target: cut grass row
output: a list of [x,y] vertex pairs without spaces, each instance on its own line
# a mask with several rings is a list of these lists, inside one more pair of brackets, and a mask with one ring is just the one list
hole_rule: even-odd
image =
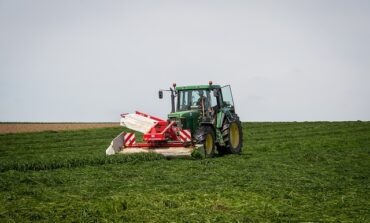
[[130,162],[135,162],[161,159],[165,158],[157,154],[135,154],[123,156],[105,156],[105,150],[109,145],[111,140],[123,130],[118,126],[117,128],[106,128],[102,131],[97,129],[89,130],[67,131],[47,131],[40,133],[32,133],[10,134],[0,135],[1,154],[0,161],[0,172],[11,170],[23,171],[36,170],[48,170],[60,168],[71,168],[88,165],[92,166],[96,165],[113,164],[111,163],[120,164]]
[[108,164],[123,164],[131,162],[151,161],[154,160],[164,159],[164,157],[160,155],[156,154],[142,153],[144,154],[137,154],[118,156],[111,156],[107,157],[104,155],[87,155],[79,157],[73,157],[69,158],[67,157],[56,159],[57,158],[45,159],[46,158],[39,159],[35,159],[27,161],[21,161],[16,162],[12,161],[3,161],[0,165],[0,172],[12,170],[21,171],[30,171],[51,170],[61,168],[72,168],[84,166],[96,166]]

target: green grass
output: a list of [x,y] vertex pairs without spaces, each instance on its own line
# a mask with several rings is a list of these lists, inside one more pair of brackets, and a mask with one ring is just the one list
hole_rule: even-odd
[[0,222],[21,222],[34,221],[53,222],[57,221],[70,222],[216,222],[316,221],[370,222],[370,122],[311,122],[291,123],[243,123],[245,145],[242,155],[233,155],[201,160],[167,160],[158,155],[151,154],[121,155],[106,158],[104,152],[110,141],[123,129],[111,128],[72,131],[12,134],[0,135]]

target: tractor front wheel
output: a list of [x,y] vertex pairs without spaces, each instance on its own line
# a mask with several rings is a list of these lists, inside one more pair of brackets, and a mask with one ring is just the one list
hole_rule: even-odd
[[213,157],[215,154],[215,133],[212,127],[208,126],[200,126],[197,130],[194,136],[196,140],[197,144],[203,144],[205,155],[206,158]]

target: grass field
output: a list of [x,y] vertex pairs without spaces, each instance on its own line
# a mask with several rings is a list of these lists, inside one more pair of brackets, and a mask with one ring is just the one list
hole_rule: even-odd
[[232,155],[200,160],[167,160],[159,155],[148,154],[105,156],[104,152],[109,143],[122,129],[118,127],[110,128],[54,132],[6,134],[0,136],[0,222],[22,222],[33,221],[56,222],[238,222],[314,221],[370,222],[370,122],[317,122],[297,123],[243,123],[244,137],[245,142],[242,155]]

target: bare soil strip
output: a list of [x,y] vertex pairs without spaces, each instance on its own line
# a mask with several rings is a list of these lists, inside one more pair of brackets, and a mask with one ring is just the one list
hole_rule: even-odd
[[0,134],[13,133],[30,132],[53,131],[71,130],[84,129],[98,128],[113,127],[120,127],[119,123],[0,123]]

